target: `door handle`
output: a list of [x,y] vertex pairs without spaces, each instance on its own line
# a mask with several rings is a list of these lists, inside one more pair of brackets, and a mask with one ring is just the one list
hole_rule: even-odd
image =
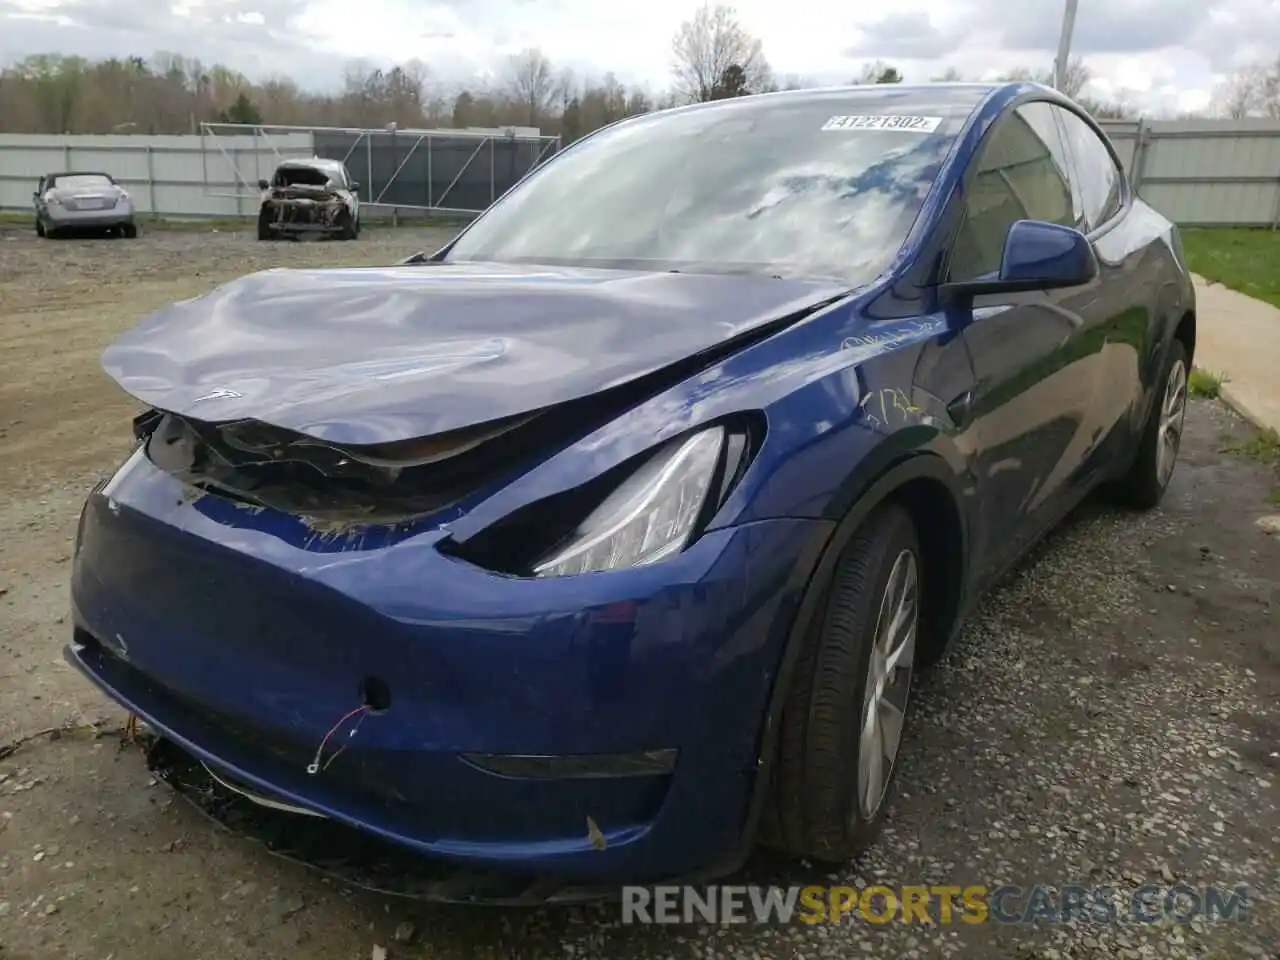
[[973,395],[972,391],[966,391],[948,404],[946,410],[957,427],[965,427],[972,417]]

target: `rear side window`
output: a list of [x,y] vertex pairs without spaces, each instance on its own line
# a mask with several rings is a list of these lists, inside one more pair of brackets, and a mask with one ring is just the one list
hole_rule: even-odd
[[1107,146],[1091,126],[1078,115],[1068,110],[1059,110],[1060,118],[1074,161],[1075,176],[1089,230],[1096,229],[1113,218],[1121,210],[1123,175]]
[[1067,155],[1051,113],[1037,112],[1048,104],[1029,103],[1006,114],[992,130],[975,161],[975,171],[966,190],[964,217],[951,253],[950,278],[954,280],[970,279],[999,270],[1005,240],[1012,223],[1026,218],[1076,227],[1079,219],[1067,171]]

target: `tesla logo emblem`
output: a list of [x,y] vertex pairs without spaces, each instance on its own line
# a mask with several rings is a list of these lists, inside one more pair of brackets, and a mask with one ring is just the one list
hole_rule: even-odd
[[227,399],[241,399],[243,395],[235,391],[227,389],[219,389],[196,398],[192,403],[197,403],[210,400]]

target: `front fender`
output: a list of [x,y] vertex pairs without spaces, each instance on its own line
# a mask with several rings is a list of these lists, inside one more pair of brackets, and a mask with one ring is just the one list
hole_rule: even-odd
[[947,334],[942,317],[878,322],[873,335],[862,335],[850,346],[849,330],[868,329],[866,321],[857,316],[852,297],[835,303],[633,407],[473,506],[450,524],[453,536],[461,542],[523,507],[588,482],[622,462],[677,435],[728,415],[748,411],[762,411],[768,423],[764,443],[748,471],[707,529],[712,530],[758,520],[785,517],[817,519],[839,518],[847,504],[848,488],[914,450],[938,455],[963,478],[966,464],[951,435],[954,430],[940,401],[913,386],[921,363]]

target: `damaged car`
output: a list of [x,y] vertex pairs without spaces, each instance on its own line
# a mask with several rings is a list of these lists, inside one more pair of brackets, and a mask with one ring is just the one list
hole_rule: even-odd
[[871,844],[888,810],[916,673],[937,661],[980,596],[1086,496],[1103,490],[1141,509],[1159,504],[1175,471],[1196,337],[1194,293],[1175,227],[1135,195],[1107,135],[1076,103],[1043,85],[897,85],[753,95],[628,118],[586,137],[536,169],[444,247],[387,267],[268,270],[151,314],[104,351],[105,372],[147,409],[135,420],[136,449],[87,499],[74,544],[70,663],[146,725],[152,768],[211,816],[321,869],[352,872],[360,850],[380,852],[361,874],[370,886],[452,901],[537,902],[608,894],[618,886],[731,872],[758,843],[798,858],[842,863]]
[[319,236],[354,241],[360,234],[360,217],[359,182],[352,180],[344,163],[332,159],[313,158],[287,160],[279,164],[270,180],[259,180],[258,185],[262,193],[257,221],[258,240],[268,240],[286,237]]

